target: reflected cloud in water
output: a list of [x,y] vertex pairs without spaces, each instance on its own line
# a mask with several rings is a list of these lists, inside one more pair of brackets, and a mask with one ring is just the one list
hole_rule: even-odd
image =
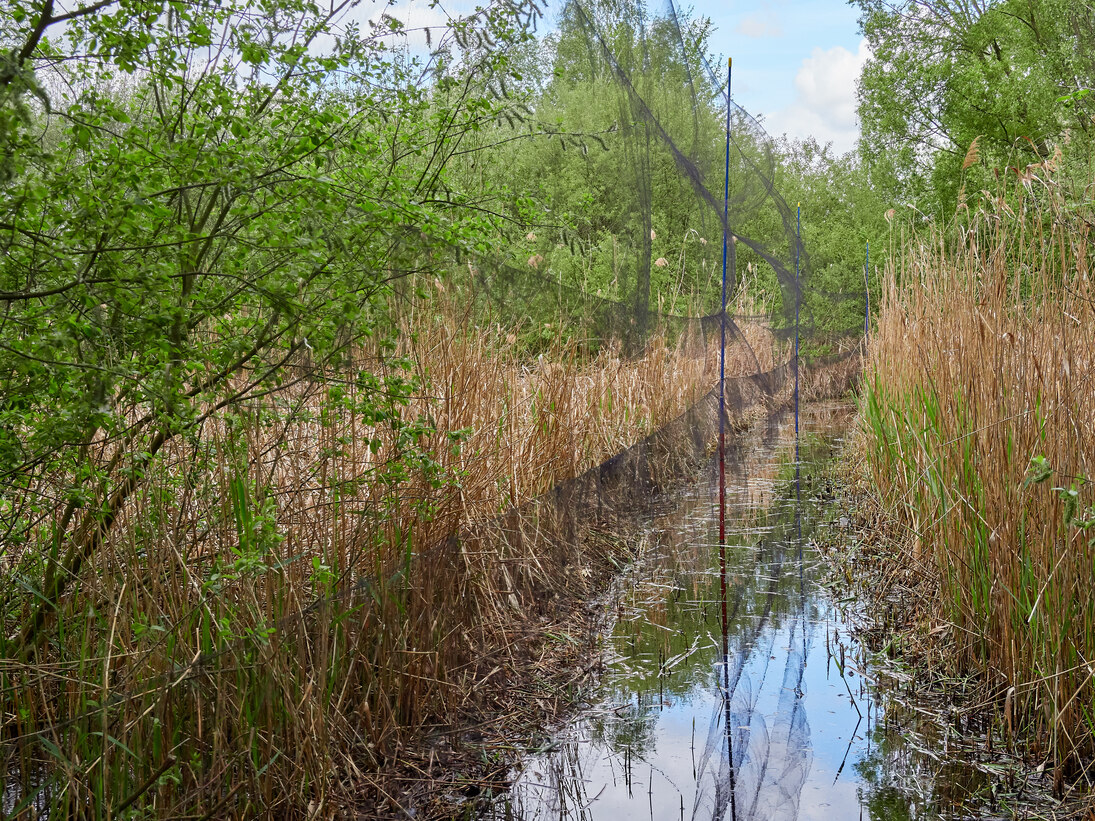
[[604,653],[604,672],[591,706],[557,734],[552,750],[528,757],[509,794],[487,813],[490,819],[626,820],[839,821],[846,819],[923,819],[947,817],[948,807],[968,806],[984,783],[964,771],[942,777],[939,761],[906,746],[900,707],[871,691],[860,671],[866,663],[838,609],[818,582],[820,560],[812,545],[814,531],[825,524],[827,494],[818,472],[850,423],[850,407],[830,405],[807,411],[802,439],[796,444],[792,419],[775,419],[727,453],[727,532],[723,550],[718,539],[717,473],[713,462],[677,500],[672,512],[650,522],[655,547],[622,578]]

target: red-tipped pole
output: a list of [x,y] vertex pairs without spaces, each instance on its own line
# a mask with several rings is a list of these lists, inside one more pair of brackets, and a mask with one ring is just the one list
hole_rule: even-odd
[[723,669],[724,687],[723,692],[724,726],[730,781],[730,795],[731,817],[736,817],[736,791],[733,752],[729,682],[728,639],[726,535],[725,429],[726,423],[725,398],[725,369],[727,314],[727,282],[728,256],[735,240],[730,233],[728,217],[731,99],[732,58],[728,58],[726,135],[723,236],[723,265],[722,278],[719,401],[719,434],[718,449],[719,471],[719,543]]

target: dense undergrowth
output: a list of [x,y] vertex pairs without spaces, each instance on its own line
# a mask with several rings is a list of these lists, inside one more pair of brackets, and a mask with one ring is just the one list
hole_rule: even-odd
[[939,615],[943,616],[951,673],[980,675],[1001,736],[1022,747],[1034,763],[1050,763],[1058,784],[1086,772],[1095,746],[1094,712],[1095,602],[1090,593],[1095,571],[1095,499],[1091,485],[1095,455],[1095,288],[1091,282],[1092,213],[1089,205],[1066,195],[1053,180],[1054,160],[1026,169],[1015,192],[982,200],[980,209],[947,230],[920,230],[907,239],[887,270],[877,327],[871,338],[862,402],[873,481],[907,528],[914,557],[938,575]]
[[[12,809],[37,807],[62,816],[119,817],[129,810],[158,817],[305,814],[383,795],[383,772],[395,773],[405,750],[443,728],[463,726],[487,697],[484,685],[503,661],[509,674],[523,665],[512,629],[544,604],[513,595],[518,574],[546,597],[582,592],[582,556],[515,551],[503,541],[463,541],[460,535],[595,465],[679,414],[713,385],[715,361],[703,340],[651,338],[642,356],[627,359],[610,346],[589,357],[563,337],[532,361],[514,343],[516,329],[480,327],[441,298],[417,305],[414,329],[384,355],[359,349],[341,373],[301,371],[284,389],[208,418],[194,434],[166,443],[152,472],[128,498],[66,596],[48,613],[55,637],[0,663],[4,707],[4,770]],[[46,476],[23,497],[57,499],[3,564],[8,636],[29,625],[40,601],[29,586],[70,503],[55,490],[73,483],[71,475]],[[778,348],[759,325],[742,329],[769,368]],[[730,359],[731,375],[754,372],[758,362],[751,354]],[[110,459],[111,442],[90,445],[89,461]],[[377,385],[359,383],[361,375],[389,387],[389,402],[376,405]]]

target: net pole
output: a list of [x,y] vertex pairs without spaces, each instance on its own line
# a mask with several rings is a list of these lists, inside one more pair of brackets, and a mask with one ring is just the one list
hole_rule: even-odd
[[[804,604],[805,599],[804,584],[804,559],[802,533],[801,471],[800,440],[796,437],[795,448],[795,484],[796,494],[795,519],[800,581],[800,598]],[[805,644],[805,635],[803,631],[803,640]],[[805,659],[805,646],[803,655]]]
[[719,422],[718,447],[719,473],[719,523],[720,571],[722,594],[722,610],[724,622],[726,617],[725,540],[725,429],[726,425],[725,388],[726,335],[727,315],[727,285],[728,253],[730,238],[729,234],[728,211],[730,140],[732,58],[728,58],[727,101],[725,153],[724,199],[722,277],[720,324]]
[[869,320],[870,312],[869,289],[869,241],[867,241],[866,246],[865,275],[865,295],[866,299],[865,320],[865,324],[864,329],[865,337],[869,337]]
[[799,381],[800,313],[801,295],[800,272],[801,232],[801,202],[797,204],[796,221],[795,272],[795,332],[794,383],[795,430],[796,440],[799,435]]
[[725,367],[726,351],[728,250],[731,240],[728,219],[731,101],[732,57],[728,58],[726,132],[724,193],[722,282],[720,324],[719,425],[718,451],[719,471],[719,540],[721,607],[721,622],[724,686],[723,690],[724,710],[724,729],[730,778],[730,795],[731,817],[736,819],[736,791],[732,737],[729,680],[728,639],[726,540],[725,428],[726,424],[725,399]]

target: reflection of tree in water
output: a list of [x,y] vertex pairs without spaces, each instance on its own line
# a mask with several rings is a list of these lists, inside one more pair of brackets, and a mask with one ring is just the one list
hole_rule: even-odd
[[628,751],[638,757],[645,757],[652,748],[658,719],[658,709],[660,702],[658,690],[637,692],[631,701],[613,710],[610,716],[594,718],[590,723],[591,736],[594,741],[614,751]]
[[[860,780],[860,799],[869,812],[869,817],[878,821],[905,821],[916,818],[932,818],[958,806],[976,814],[977,807],[992,806],[989,780],[985,774],[965,765],[961,759],[947,760],[917,750],[909,739],[917,734],[917,727],[926,723],[923,715],[893,700],[882,702],[884,713],[878,718],[870,733],[872,743],[866,755],[854,764]],[[923,745],[929,749],[941,747],[938,739],[922,739]],[[988,799],[978,798],[988,793]]]
[[[783,510],[769,543],[772,555],[767,563],[759,551],[751,589],[763,589],[756,578],[766,573],[771,580],[765,592],[763,606],[745,615],[746,625],[727,621],[720,675],[720,703],[713,712],[706,745],[697,770],[697,785],[692,814],[694,819],[773,820],[798,818],[801,793],[813,762],[810,729],[805,710],[803,676],[813,632],[813,613],[808,613],[802,569],[802,526],[796,468],[794,486],[796,498],[789,517]],[[776,712],[770,722],[758,710],[757,701],[765,686],[777,637],[786,638],[786,653]],[[742,598],[742,578],[739,574],[727,601],[728,613],[737,611]]]
[[[861,801],[868,809],[870,818],[903,821],[921,817],[921,811],[926,809],[919,790],[904,790],[901,782],[909,780],[918,781],[917,762],[906,744],[899,738],[895,744],[885,720],[878,722],[871,733],[873,744],[866,755],[854,764],[861,782],[860,793]],[[930,770],[919,775],[932,776]],[[929,778],[925,783],[930,783],[933,778]],[[896,773],[904,773],[901,778]]]

